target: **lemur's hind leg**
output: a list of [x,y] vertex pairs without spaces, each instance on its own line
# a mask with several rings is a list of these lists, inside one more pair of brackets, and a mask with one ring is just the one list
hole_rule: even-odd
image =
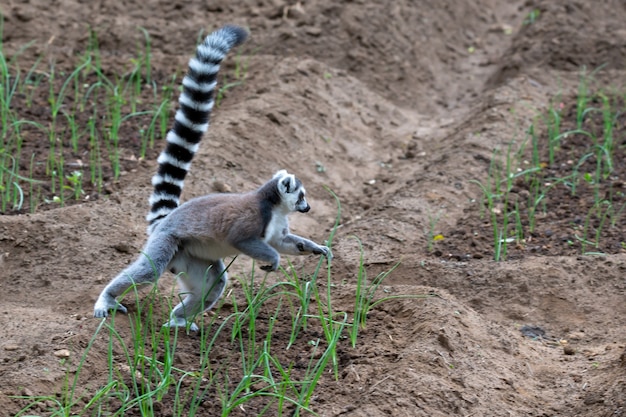
[[178,241],[171,236],[155,233],[148,241],[143,251],[139,258],[112,280],[103,290],[99,296],[94,307],[94,317],[107,317],[109,310],[115,310],[126,313],[127,309],[115,299],[128,290],[132,285],[137,284],[153,283],[157,281],[168,265],[178,249]]
[[[169,322],[164,326],[173,327],[185,327],[196,315],[213,307],[223,293],[228,279],[225,267],[222,261],[208,261],[186,255],[172,262],[172,271],[179,274],[178,278],[181,289],[180,295],[185,297],[172,311]],[[191,323],[189,329],[193,331],[199,331],[198,325]]]

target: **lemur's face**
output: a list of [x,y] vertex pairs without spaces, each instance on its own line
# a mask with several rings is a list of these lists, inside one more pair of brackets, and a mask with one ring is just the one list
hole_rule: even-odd
[[305,187],[300,187],[299,191],[298,192],[298,198],[296,202],[294,207],[296,211],[304,213],[308,212],[310,209],[310,207],[305,197],[306,192],[304,188]]
[[305,197],[306,195],[306,191],[300,180],[293,175],[287,173],[284,169],[274,174],[274,178],[279,178],[278,183],[278,189],[281,196],[282,204],[284,204],[290,212],[298,211],[299,212],[305,213],[309,211],[310,207]]

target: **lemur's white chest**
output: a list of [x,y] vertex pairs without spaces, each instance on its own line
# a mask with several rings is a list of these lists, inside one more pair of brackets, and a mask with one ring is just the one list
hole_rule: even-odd
[[289,233],[289,229],[288,220],[287,216],[280,214],[273,213],[272,217],[265,230],[264,241],[272,245],[273,242],[277,242],[281,241],[284,236]]

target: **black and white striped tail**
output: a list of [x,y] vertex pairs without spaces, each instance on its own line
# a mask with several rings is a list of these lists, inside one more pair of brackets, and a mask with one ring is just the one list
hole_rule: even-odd
[[195,57],[190,60],[188,71],[182,82],[183,90],[179,99],[179,107],[176,113],[173,127],[168,133],[166,138],[167,144],[157,160],[159,164],[158,170],[152,179],[154,189],[149,201],[151,208],[146,218],[149,223],[148,234],[152,231],[159,221],[178,207],[185,177],[190,168],[192,158],[196,153],[202,138],[208,129],[210,116],[214,103],[214,95],[217,74],[221,63],[230,49],[244,42],[248,34],[245,29],[235,26],[226,26],[207,36],[197,48]]

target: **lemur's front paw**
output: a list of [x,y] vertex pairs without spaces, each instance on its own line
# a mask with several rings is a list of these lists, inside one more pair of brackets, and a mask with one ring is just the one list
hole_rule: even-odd
[[127,314],[127,308],[120,303],[112,297],[108,297],[103,298],[99,298],[94,307],[94,318],[104,318],[108,316],[109,311],[117,311],[122,313]]
[[321,255],[325,256],[328,260],[332,260],[333,256],[331,250],[326,246],[318,246],[318,248],[312,252],[317,255]]

